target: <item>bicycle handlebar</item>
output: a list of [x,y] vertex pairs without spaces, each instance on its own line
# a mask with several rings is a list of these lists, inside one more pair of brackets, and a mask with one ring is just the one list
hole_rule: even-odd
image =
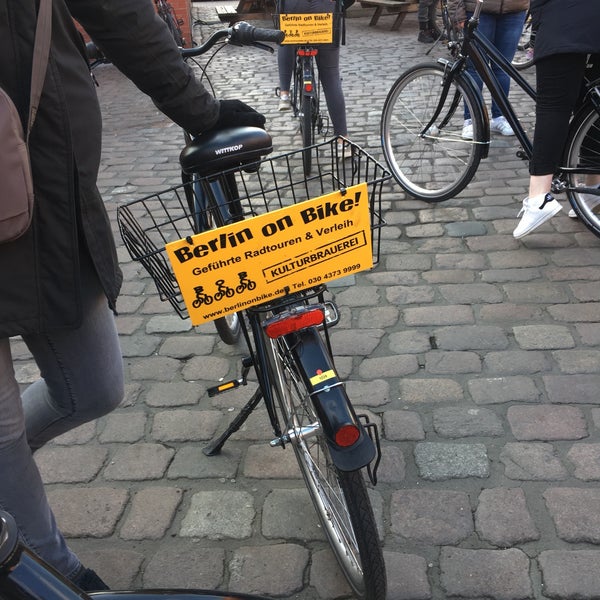
[[198,56],[206,53],[220,40],[225,39],[231,44],[239,46],[247,46],[252,45],[273,52],[272,48],[260,42],[266,42],[280,44],[283,40],[285,36],[283,31],[272,29],[258,28],[244,21],[240,21],[231,27],[214,32],[204,43],[199,46],[191,48],[181,48],[181,53],[184,58]]

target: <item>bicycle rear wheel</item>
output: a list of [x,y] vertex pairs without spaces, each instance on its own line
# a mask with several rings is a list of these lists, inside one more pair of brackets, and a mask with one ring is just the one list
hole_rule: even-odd
[[294,431],[291,442],[311,498],[340,567],[358,599],[365,600],[386,600],[386,580],[385,565],[374,516],[364,479],[361,471],[342,472],[334,464],[322,429],[310,398],[309,392],[285,340],[281,338],[277,340],[268,340],[273,384],[274,390],[284,417],[287,429]]
[[312,148],[309,147],[314,144],[313,113],[313,105],[312,98],[304,93],[302,97],[300,120],[300,129],[302,137],[302,142],[304,150],[303,155],[304,174],[309,175],[312,168]]
[[[385,101],[381,119],[381,138],[385,159],[396,180],[404,190],[414,197],[427,202],[439,202],[455,196],[471,181],[484,154],[484,108],[473,89],[463,81],[463,75],[456,76],[451,83],[449,91],[438,116],[428,131],[423,131],[433,117],[440,103],[447,70],[440,63],[418,65],[406,71],[392,86]],[[464,106],[468,107],[473,123],[473,139],[463,139]]]
[[[593,193],[594,189],[600,184],[600,116],[592,105],[588,104],[575,118],[570,127],[570,132],[565,148],[565,166],[582,170],[587,169],[597,173],[566,173],[568,199],[577,215],[587,228],[600,238],[600,196]],[[578,190],[578,188],[587,188],[587,192]]]

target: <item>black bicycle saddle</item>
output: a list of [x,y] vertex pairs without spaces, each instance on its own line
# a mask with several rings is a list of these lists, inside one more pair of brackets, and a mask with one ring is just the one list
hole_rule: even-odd
[[183,171],[187,173],[193,173],[203,176],[211,175],[228,169],[246,165],[259,161],[262,157],[272,152],[273,146],[271,137],[265,130],[255,127],[235,127],[206,133],[198,136],[184,148],[180,155],[180,163]]

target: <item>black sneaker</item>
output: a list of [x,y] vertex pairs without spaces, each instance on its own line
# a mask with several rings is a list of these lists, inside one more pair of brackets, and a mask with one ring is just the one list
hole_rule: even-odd
[[111,589],[107,585],[97,574],[93,569],[86,568],[82,565],[72,580],[73,583],[83,591],[103,591]]
[[435,42],[435,38],[432,35],[430,30],[421,30],[419,33],[418,38],[417,38],[419,42],[426,43],[431,43]]

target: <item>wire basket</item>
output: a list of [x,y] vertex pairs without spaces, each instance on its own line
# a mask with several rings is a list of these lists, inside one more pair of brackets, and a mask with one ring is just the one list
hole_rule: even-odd
[[[140,262],[152,278],[163,301],[169,301],[179,315],[185,319],[188,315],[180,289],[165,250],[165,245],[171,242],[189,238],[198,232],[213,228],[215,223],[222,223],[226,214],[230,222],[245,219],[344,189],[365,182],[368,188],[372,246],[374,264],[378,263],[380,251],[380,232],[384,222],[381,212],[381,198],[383,182],[391,178],[389,171],[360,147],[343,138],[335,138],[310,148],[313,155],[313,175],[304,175],[303,154],[307,149],[295,151],[230,170],[208,177],[196,178],[158,193],[119,205],[117,217],[122,239],[131,257]],[[214,182],[217,178],[225,187],[235,180],[239,198],[227,205],[222,198],[214,197]],[[212,195],[214,202],[206,202],[207,195]],[[218,210],[219,215],[211,214]]]

